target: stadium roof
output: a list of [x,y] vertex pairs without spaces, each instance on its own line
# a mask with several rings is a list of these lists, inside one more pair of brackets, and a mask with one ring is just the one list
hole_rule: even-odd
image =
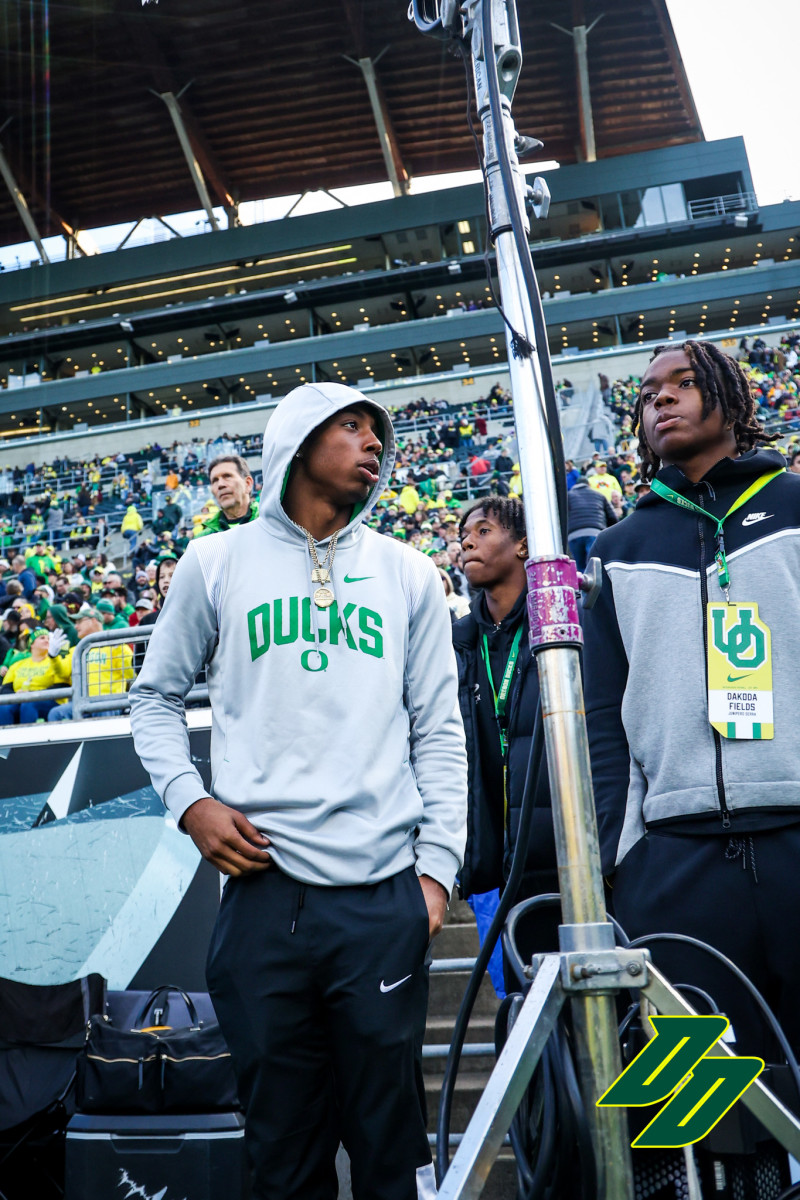
[[[465,120],[465,74],[459,61],[440,41],[421,35],[407,19],[407,0],[164,0],[141,7],[138,0],[37,0],[29,5],[4,5],[0,78],[0,140],[12,172],[42,236],[197,209],[198,196],[164,96],[178,96],[183,125],[215,205],[386,180],[391,172],[381,147],[380,124],[397,179],[474,168],[476,158]],[[517,128],[544,141],[541,157],[567,163],[581,159],[582,132],[573,40],[563,30],[599,20],[588,37],[588,65],[598,158],[703,139],[699,122],[664,0],[519,0],[519,16],[524,62],[514,107]],[[24,230],[9,191],[0,183],[0,245],[23,240]]]

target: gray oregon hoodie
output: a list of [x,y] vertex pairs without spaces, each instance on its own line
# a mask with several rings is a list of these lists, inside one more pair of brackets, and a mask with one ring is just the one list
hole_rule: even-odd
[[[278,406],[266,428],[263,451],[263,487],[258,520],[193,541],[177,567],[141,671],[131,690],[131,722],[135,747],[159,794],[178,822],[191,803],[208,794],[190,756],[183,700],[202,664],[207,663],[212,716],[212,795],[242,812],[271,840],[274,863],[292,877],[318,886],[374,883],[412,865],[450,889],[462,862],[466,833],[466,756],[449,616],[442,585],[432,561],[411,547],[370,530],[363,522],[389,480],[395,456],[394,435],[387,411],[357,391],[337,384],[314,384],[295,388]],[[312,431],[336,412],[358,403],[369,405],[381,419],[383,449],[378,483],[339,537],[331,583],[336,600],[322,611],[313,604],[312,564],[306,538],[280,504],[293,455]],[[324,560],[327,540],[317,552]]]

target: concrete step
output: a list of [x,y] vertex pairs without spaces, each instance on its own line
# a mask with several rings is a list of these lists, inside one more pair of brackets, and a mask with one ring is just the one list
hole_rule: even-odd
[[[454,1022],[455,1018],[445,1014],[445,1016],[432,1016],[428,1018],[424,1042],[438,1044],[449,1043],[452,1036]],[[494,1041],[494,1015],[475,1015],[470,1022],[467,1031],[466,1041],[487,1043]]]
[[479,950],[479,939],[475,924],[456,923],[445,925],[433,943],[433,958],[476,957]]
[[490,1173],[486,1185],[481,1194],[481,1200],[513,1200],[517,1193],[517,1177],[515,1161],[512,1151],[508,1149],[502,1151]]
[[[481,1193],[481,1200],[514,1200],[517,1194],[517,1179],[516,1168],[513,1153],[509,1148],[504,1148],[501,1152],[492,1169]],[[455,1147],[451,1147],[451,1162],[455,1152]]]
[[[492,1049],[485,1054],[476,1055],[462,1054],[459,1074],[468,1073],[472,1075],[479,1074],[488,1078],[494,1068],[496,1061],[494,1050]],[[444,1076],[446,1057],[423,1058],[423,1071],[426,1081],[430,1080],[432,1085],[441,1088]]]
[[450,900],[449,907],[445,921],[445,925],[452,924],[470,924],[475,925],[475,918],[471,908],[467,902],[459,899],[455,893]]
[[[476,1017],[469,1025],[465,1042],[465,1050],[461,1057],[461,1071],[484,1071],[489,1073],[493,1070],[496,1058],[494,1050],[494,1017]],[[449,1047],[453,1032],[453,1021],[448,1018],[434,1018],[429,1020],[425,1038],[425,1045],[444,1049]],[[441,1083],[447,1059],[446,1051],[433,1057],[423,1057],[423,1068],[426,1076]],[[470,1054],[470,1048],[478,1045],[492,1047],[484,1054]]]
[[[490,1076],[490,1070],[471,1070],[467,1067],[459,1072],[454,1091],[451,1112],[451,1132],[462,1132],[466,1129]],[[441,1089],[441,1075],[434,1077],[425,1074],[425,1087],[428,1110],[428,1128],[431,1133],[435,1133]]]
[[[468,971],[457,971],[444,973],[431,973],[430,982],[429,1018],[449,1016],[454,1020],[460,1006],[470,976]],[[473,1010],[474,1017],[491,1016],[497,1011],[499,1001],[489,978],[485,975],[477,996]]]

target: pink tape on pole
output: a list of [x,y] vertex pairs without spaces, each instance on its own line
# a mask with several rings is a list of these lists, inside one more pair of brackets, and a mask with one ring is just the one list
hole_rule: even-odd
[[528,609],[531,650],[546,646],[567,645],[582,646],[583,638],[578,613],[577,596],[579,585],[577,569],[573,560],[566,555],[553,558],[530,559],[525,563],[528,582]]

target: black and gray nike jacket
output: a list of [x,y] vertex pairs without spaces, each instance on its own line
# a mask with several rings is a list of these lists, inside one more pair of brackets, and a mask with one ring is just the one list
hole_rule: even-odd
[[[649,493],[628,518],[600,534],[592,552],[603,561],[603,584],[599,599],[584,619],[586,712],[604,873],[610,874],[648,829],[663,827],[665,832],[742,834],[800,820],[800,675],[797,668],[798,622],[800,615],[800,477],[787,471],[772,481],[725,522],[725,543],[731,579],[731,601],[755,601],[772,635],[775,740],[753,741],[723,739],[709,724],[706,681],[705,604],[723,599],[714,562],[716,523]],[[720,519],[755,479],[786,464],[776,450],[751,450],[737,459],[723,458],[695,486],[676,466],[662,469],[657,478]]]

